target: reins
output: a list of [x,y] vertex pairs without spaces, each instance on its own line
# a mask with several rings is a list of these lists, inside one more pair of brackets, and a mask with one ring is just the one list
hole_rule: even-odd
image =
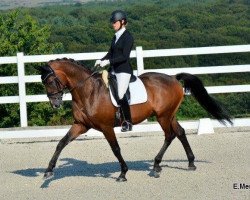
[[75,86],[70,89],[69,88],[69,92],[70,92],[80,85],[83,85],[88,79],[101,72],[103,69],[102,69],[98,66],[96,66],[91,74],[81,82],[76,84],[76,86]]

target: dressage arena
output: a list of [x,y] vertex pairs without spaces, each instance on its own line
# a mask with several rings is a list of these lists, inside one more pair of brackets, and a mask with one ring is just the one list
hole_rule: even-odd
[[1,140],[0,149],[1,153],[0,184],[0,199],[6,200],[19,199],[108,199],[190,199],[250,199],[250,131],[249,127],[234,129],[230,128],[216,129],[214,134],[202,135],[191,132],[186,134],[196,158],[197,171],[187,171],[188,162],[183,148],[179,140],[175,139],[164,156],[162,164],[163,169],[160,178],[154,178],[151,172],[153,160],[163,143],[164,138],[162,132],[156,133],[125,133],[117,135],[123,157],[127,162],[129,169],[127,176],[128,181],[120,183],[115,181],[120,172],[120,167],[107,142],[104,138],[81,137],[66,147],[59,158],[54,177],[48,180],[43,180],[43,174],[60,138],[7,139]]

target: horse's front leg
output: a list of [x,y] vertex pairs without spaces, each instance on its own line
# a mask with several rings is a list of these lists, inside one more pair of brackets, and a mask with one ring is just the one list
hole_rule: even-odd
[[105,137],[109,143],[114,154],[117,158],[120,164],[121,168],[121,173],[117,179],[118,182],[122,182],[127,181],[126,176],[126,174],[128,170],[127,164],[125,162],[121,154],[120,148],[113,129],[111,126],[110,128],[103,130]]
[[67,133],[59,142],[56,148],[56,150],[53,155],[49,163],[48,167],[45,172],[44,177],[45,179],[49,178],[53,176],[53,169],[55,168],[56,164],[56,163],[61,152],[66,145],[75,139],[80,135],[86,132],[87,132],[88,129],[83,125],[81,124],[73,124],[69,131]]

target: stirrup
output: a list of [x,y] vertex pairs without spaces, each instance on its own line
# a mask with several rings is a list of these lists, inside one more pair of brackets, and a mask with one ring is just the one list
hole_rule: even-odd
[[132,123],[131,123],[128,121],[124,120],[121,125],[121,131],[123,132],[132,131]]

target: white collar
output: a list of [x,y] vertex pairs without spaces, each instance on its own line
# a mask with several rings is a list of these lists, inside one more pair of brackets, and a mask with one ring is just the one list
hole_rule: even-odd
[[122,28],[115,33],[116,37],[116,41],[114,42],[117,42],[121,35],[125,32],[126,28],[124,27]]

